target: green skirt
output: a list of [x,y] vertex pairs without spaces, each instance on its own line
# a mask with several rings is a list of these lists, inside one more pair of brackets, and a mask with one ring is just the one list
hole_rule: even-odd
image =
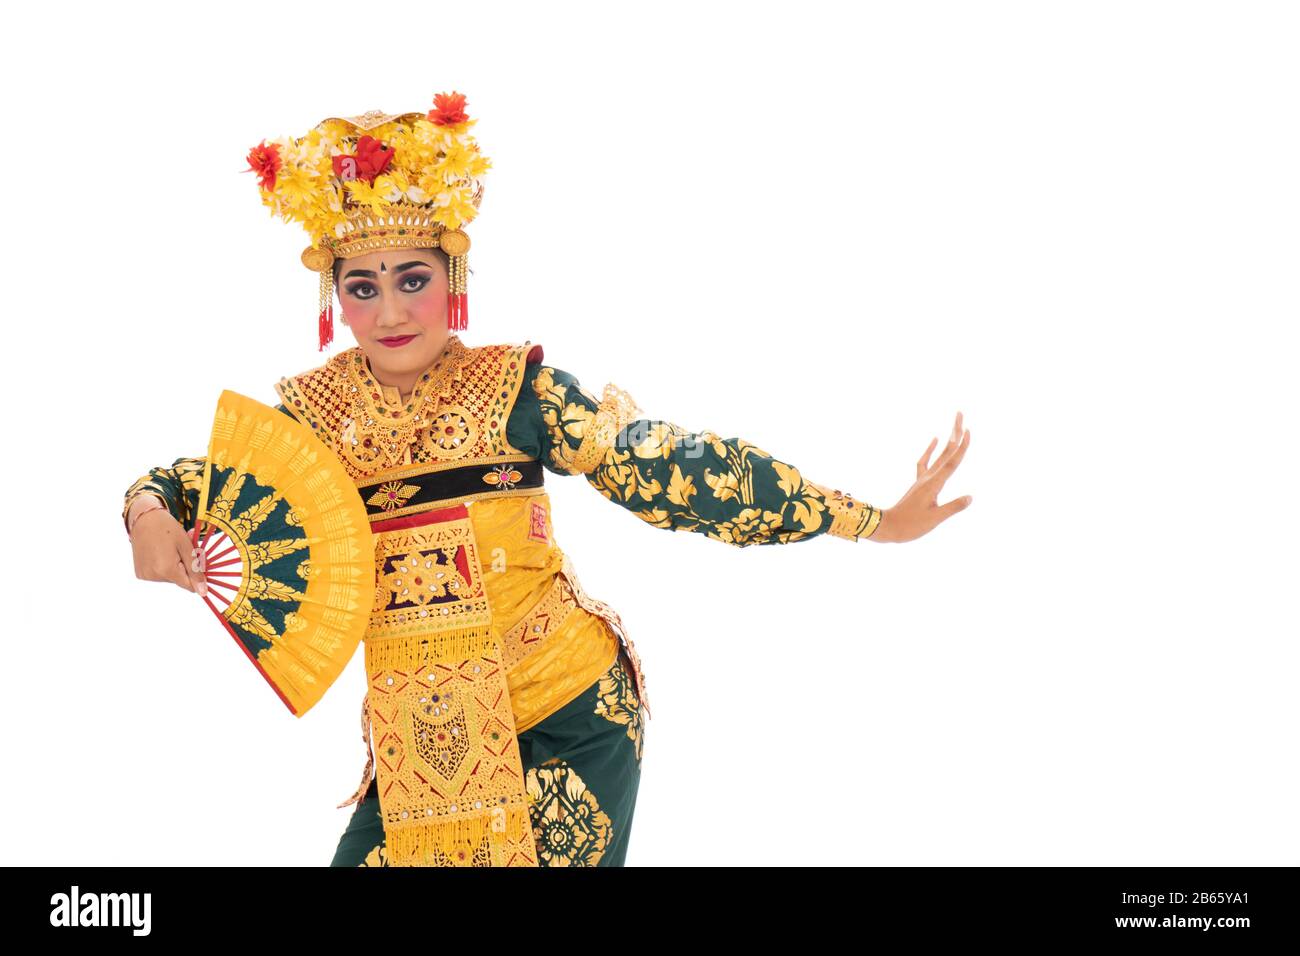
[[[526,788],[532,799],[530,813],[540,866],[623,866],[626,855],[639,783],[644,731],[642,709],[624,649],[603,676],[550,716],[518,736]],[[388,866],[376,779],[372,780],[363,800],[357,805],[338,844],[331,866]]]

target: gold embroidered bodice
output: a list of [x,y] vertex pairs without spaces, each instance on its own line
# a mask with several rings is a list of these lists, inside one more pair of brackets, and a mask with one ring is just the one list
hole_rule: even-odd
[[387,472],[403,472],[410,467],[529,457],[506,442],[506,422],[517,398],[530,345],[489,345],[469,349],[453,334],[439,357],[423,375],[405,402],[396,388],[378,383],[360,346],[341,351],[322,366],[297,376],[282,378],[275,386],[287,410],[310,426],[336,453],[354,477],[362,481]]

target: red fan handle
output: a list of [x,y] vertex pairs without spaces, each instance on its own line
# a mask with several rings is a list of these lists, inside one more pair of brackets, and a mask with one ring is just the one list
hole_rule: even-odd
[[[199,521],[191,531],[191,543],[200,550],[199,559],[209,593],[201,597],[237,644],[289,710],[297,717],[298,712],[231,626],[223,610],[232,604],[232,595],[237,593],[243,573],[243,561],[234,542],[219,528],[209,522]],[[213,595],[223,602],[223,609],[219,609],[213,601]],[[198,537],[202,525],[202,541]]]

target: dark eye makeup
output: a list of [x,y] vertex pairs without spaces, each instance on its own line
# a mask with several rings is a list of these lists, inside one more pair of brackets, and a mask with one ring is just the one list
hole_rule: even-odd
[[[432,279],[432,274],[412,273],[403,277],[399,285],[399,290],[410,294],[419,293]],[[361,281],[345,287],[348,294],[358,299],[369,299],[378,294],[373,283],[366,281]]]

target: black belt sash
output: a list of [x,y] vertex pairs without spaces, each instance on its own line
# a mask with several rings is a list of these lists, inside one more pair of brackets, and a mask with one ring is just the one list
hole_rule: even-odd
[[371,520],[410,514],[480,498],[506,496],[543,487],[544,468],[538,459],[498,462],[483,462],[400,477],[381,477],[357,486]]

